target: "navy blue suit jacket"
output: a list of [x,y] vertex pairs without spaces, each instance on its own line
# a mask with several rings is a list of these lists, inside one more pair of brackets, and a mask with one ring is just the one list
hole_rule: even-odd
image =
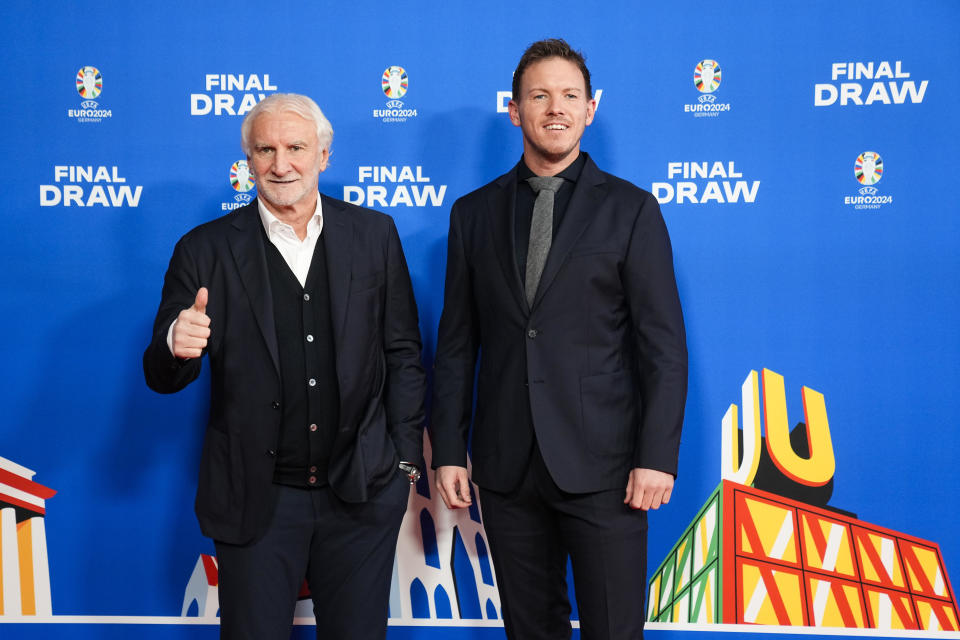
[[501,492],[516,488],[525,473],[534,437],[555,483],[566,492],[583,493],[625,487],[630,468],[643,467],[676,474],[687,383],[687,357],[684,327],[674,274],[671,245],[656,199],[646,191],[600,170],[588,156],[550,251],[532,307],[527,304],[516,259],[514,221],[517,180],[516,169],[456,201],[451,212],[444,305],[439,329],[431,426],[434,465],[466,465],[468,438],[472,425],[473,480],[482,487]]
[[[192,306],[199,287],[208,287],[211,334],[206,351],[211,369],[211,404],[201,460],[196,510],[204,534],[226,543],[241,544],[257,538],[269,523],[276,495],[273,477],[281,421],[279,356],[261,221],[256,201],[230,214],[195,228],[179,240],[167,271],[151,343],[143,356],[147,385],[161,393],[177,392],[198,377],[202,359],[176,360],[166,344],[167,329],[182,309]],[[363,502],[396,475],[399,460],[421,463],[424,383],[417,312],[412,287],[397,231],[391,217],[321,195],[323,224],[340,401],[339,425],[330,458],[328,483],[341,500]]]

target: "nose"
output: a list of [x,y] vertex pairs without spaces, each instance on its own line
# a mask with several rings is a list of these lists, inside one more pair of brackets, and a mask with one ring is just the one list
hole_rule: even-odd
[[286,150],[282,149],[278,149],[275,154],[272,170],[275,175],[282,176],[289,172],[292,168]]
[[564,114],[563,101],[563,97],[558,95],[554,95],[549,97],[548,111],[549,114]]

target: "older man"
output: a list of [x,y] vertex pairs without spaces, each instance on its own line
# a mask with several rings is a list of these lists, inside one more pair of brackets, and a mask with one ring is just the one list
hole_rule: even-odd
[[582,639],[640,638],[644,616],[647,510],[668,502],[674,481],[685,400],[687,367],[684,327],[673,268],[671,247],[658,205],[652,194],[600,170],[579,144],[595,113],[589,74],[582,55],[560,39],[531,44],[514,73],[510,120],[523,132],[523,158],[507,174],[455,202],[451,213],[445,296],[439,330],[431,433],[438,490],[449,507],[466,507],[471,501],[466,467],[467,436],[473,423],[473,479],[480,487],[483,517],[495,565],[508,638],[569,638],[571,629],[565,579],[567,556],[572,560]]
[[193,229],[177,243],[165,279],[151,343],[143,356],[147,385],[161,393],[177,392],[198,377],[204,353],[211,367],[211,405],[201,461],[196,509],[202,531],[214,540],[218,556],[221,638],[288,639],[298,592],[305,577],[313,599],[318,638],[381,638],[385,636],[394,549],[410,489],[421,468],[424,381],[416,305],[398,234],[391,217],[318,194],[318,177],[329,161],[332,128],[314,101],[304,96],[276,93],[257,104],[246,116],[241,127],[242,146],[258,187],[257,200],[233,213]]

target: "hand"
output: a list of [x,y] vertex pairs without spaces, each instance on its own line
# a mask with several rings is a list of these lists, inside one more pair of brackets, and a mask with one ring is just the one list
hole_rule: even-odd
[[655,470],[642,468],[633,468],[630,473],[625,495],[624,504],[628,504],[633,509],[641,509],[645,511],[651,509],[657,509],[663,504],[668,504],[674,483],[674,478],[671,474]]
[[206,314],[206,307],[208,299],[208,291],[204,286],[198,290],[193,306],[181,311],[173,328],[173,355],[179,358],[197,358],[201,356],[211,334],[210,327],[211,320]]
[[435,475],[436,488],[448,508],[452,509],[468,507],[472,504],[466,467],[448,465],[437,467]]

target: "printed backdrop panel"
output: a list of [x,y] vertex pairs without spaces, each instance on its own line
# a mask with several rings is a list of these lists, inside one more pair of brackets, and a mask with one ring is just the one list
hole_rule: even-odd
[[[505,116],[513,68],[526,45],[542,37],[561,36],[586,53],[599,109],[582,142],[600,167],[656,194],[670,232],[689,339],[690,381],[678,484],[670,504],[650,517],[650,578],[672,607],[655,607],[650,637],[695,637],[736,609],[735,574],[752,581],[755,618],[849,627],[957,629],[950,575],[960,571],[957,512],[960,357],[960,222],[951,157],[960,140],[954,109],[960,94],[952,72],[960,52],[960,5],[949,0],[846,5],[820,0],[795,5],[609,2],[594,6],[567,1],[514,3],[237,2],[227,7],[175,1],[157,5],[78,1],[51,9],[13,0],[0,9],[4,67],[17,82],[0,105],[8,130],[6,213],[0,220],[0,343],[9,368],[0,396],[6,419],[0,430],[0,619],[5,637],[76,636],[213,637],[216,631],[216,574],[212,544],[199,533],[192,509],[208,392],[206,375],[176,396],[157,396],[144,385],[140,363],[173,244],[189,228],[229,212],[256,196],[238,141],[241,116],[270,92],[301,92],[316,98],[335,128],[331,165],[319,180],[322,192],[389,213],[397,221],[417,295],[426,365],[432,364],[442,296],[448,214],[455,199],[509,170],[521,155],[521,136]],[[502,613],[479,511],[450,514],[439,503],[426,476],[412,493],[398,551],[391,605],[391,637],[497,637]],[[754,545],[766,552],[761,564],[719,533],[744,520],[719,499],[704,511],[721,479],[771,494],[796,513],[840,514],[814,538],[789,538],[808,525],[758,517]],[[852,558],[869,556],[879,577],[847,611],[830,614],[844,592],[804,564],[796,598],[768,602],[778,541],[807,545],[794,559],[844,568],[849,585],[871,582]],[[899,536],[828,560],[830,532],[854,522]],[[114,625],[122,615],[145,630]],[[700,630],[679,632],[687,618]]]

